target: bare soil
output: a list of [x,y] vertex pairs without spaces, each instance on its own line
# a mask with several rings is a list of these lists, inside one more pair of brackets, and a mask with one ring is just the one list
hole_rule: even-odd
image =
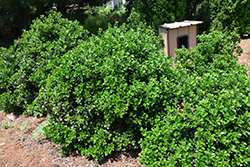
[[[46,120],[45,118],[38,118],[22,116],[18,116],[11,114],[7,114],[0,110],[0,123],[6,121],[9,125],[9,127],[0,126],[0,166],[3,167],[7,166],[12,167],[22,166],[27,167],[94,167],[143,167],[146,165],[140,165],[139,160],[140,151],[134,151],[128,152],[124,151],[115,153],[105,158],[102,162],[96,161],[86,156],[83,156],[76,153],[69,156],[60,156],[60,146],[52,143],[47,139],[43,135],[39,136],[38,141],[34,140],[33,136],[34,130]],[[239,62],[237,63],[247,65],[245,66],[250,67],[250,39],[243,39],[239,45],[243,48],[243,52],[239,58]]]
[[3,167],[7,166],[12,167],[22,166],[27,167],[81,167],[142,167],[146,165],[140,165],[138,155],[140,151],[134,151],[128,152],[124,151],[120,152],[117,152],[112,155],[105,158],[102,162],[98,161],[95,161],[89,157],[80,155],[76,153],[68,156],[60,156],[60,146],[52,143],[42,135],[38,136],[38,141],[34,139],[34,130],[46,120],[46,118],[37,118],[29,116],[29,117],[21,115],[22,116],[16,116],[12,114],[7,114],[0,110],[0,123],[5,122],[5,121],[9,123],[9,127],[4,128],[3,123],[0,127],[0,166]]
[[243,49],[243,53],[239,56],[239,60],[238,62],[239,64],[243,64],[247,66],[246,67],[250,68],[250,38],[248,39],[244,39],[240,41],[242,42],[238,45]]

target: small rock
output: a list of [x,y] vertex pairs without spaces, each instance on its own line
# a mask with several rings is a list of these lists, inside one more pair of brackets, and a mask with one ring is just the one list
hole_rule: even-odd
[[0,146],[5,145],[5,143],[0,143]]
[[13,121],[14,121],[15,117],[12,115],[7,115],[7,118]]

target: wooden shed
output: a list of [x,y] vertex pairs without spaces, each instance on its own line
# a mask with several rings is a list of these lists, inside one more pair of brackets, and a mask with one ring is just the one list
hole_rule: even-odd
[[164,41],[165,46],[164,51],[165,52],[167,56],[172,56],[175,60],[176,58],[176,54],[174,51],[174,50],[182,47],[183,44],[187,49],[191,47],[192,48],[196,47],[197,43],[198,25],[204,23],[201,21],[195,21],[185,20],[182,22],[177,22],[160,25],[156,26],[158,27],[158,33],[161,34],[162,34],[162,38]]

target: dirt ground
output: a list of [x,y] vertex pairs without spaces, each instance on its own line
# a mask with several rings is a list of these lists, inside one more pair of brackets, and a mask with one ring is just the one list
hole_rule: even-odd
[[[139,151],[127,152],[121,152],[115,153],[105,159],[101,162],[92,160],[88,157],[75,154],[70,156],[60,156],[59,145],[53,144],[47,139],[41,135],[39,136],[34,136],[34,132],[45,120],[45,118],[38,118],[22,116],[15,116],[12,114],[7,114],[0,110],[0,123],[2,124],[0,127],[0,167],[15,167],[19,166],[30,167],[93,167],[143,167],[146,165],[139,165],[139,159],[138,154],[140,153]],[[248,67],[250,67],[250,39],[243,39],[239,45],[244,50],[239,59],[238,63],[246,65]]]
[[250,68],[250,38],[248,39],[242,39],[240,44],[238,45],[243,49],[243,53],[240,55],[238,63],[240,64],[244,64],[245,65],[249,68]]
[[[15,167],[19,166],[30,167],[142,167],[146,165],[140,165],[138,157],[139,151],[114,153],[113,155],[108,157],[101,162],[94,160],[86,156],[76,155],[78,154],[67,156],[60,156],[60,149],[59,145],[54,144],[44,137],[42,135],[38,136],[39,135],[34,136],[34,131],[47,119],[43,118],[38,118],[22,116],[15,116],[12,114],[7,114],[0,110],[0,124],[1,122],[0,131],[0,167]],[[7,122],[8,124],[3,124],[3,122]]]

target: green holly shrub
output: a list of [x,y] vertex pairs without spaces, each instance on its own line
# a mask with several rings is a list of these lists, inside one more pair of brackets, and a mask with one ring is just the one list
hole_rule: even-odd
[[84,22],[84,27],[91,33],[96,35],[98,32],[100,27],[102,30],[106,30],[108,28],[109,20],[107,16],[101,14],[97,14],[95,15],[89,15],[87,19]]
[[[50,71],[58,65],[58,58],[84,41],[88,33],[86,30],[75,21],[73,22],[66,19],[62,18],[61,14],[51,11],[47,18],[43,15],[33,21],[33,23],[28,31],[24,31],[20,39],[14,41],[14,45],[7,49],[1,48],[0,67],[0,108],[7,112],[23,112],[27,107],[33,103],[37,96],[41,87],[43,87],[45,80],[50,73]],[[30,113],[31,109],[28,109],[26,113]]]
[[186,70],[188,74],[193,74],[195,73],[202,76],[207,73],[211,73],[230,72],[231,70],[240,68],[239,64],[237,66],[238,56],[233,54],[235,53],[240,54],[243,50],[235,44],[240,41],[240,36],[235,31],[229,34],[223,33],[220,31],[212,31],[209,35],[205,34],[199,35],[197,39],[201,42],[194,48],[190,48],[190,51],[184,48],[176,50],[177,55],[177,63],[181,64],[180,66]]
[[234,46],[231,39],[233,37],[217,32],[209,33],[211,34],[199,36],[201,43],[188,54],[185,49],[177,50],[180,62],[176,64],[178,69],[183,69],[188,73],[179,81],[182,81],[182,92],[183,102],[178,108],[168,107],[167,114],[164,118],[157,121],[152,129],[144,129],[143,132],[144,139],[139,142],[142,150],[140,158],[142,163],[151,166],[250,166],[250,115],[249,111],[250,107],[250,103],[249,99],[250,91],[249,87],[250,81],[247,73],[247,69],[237,64],[236,58],[233,54]]
[[161,42],[160,38],[154,36],[154,31],[150,29],[127,29],[125,25],[120,26],[111,27],[104,32],[100,32],[98,36],[93,36],[89,38],[88,42],[80,44],[78,47],[68,52],[60,58],[60,65],[52,71],[51,75],[46,80],[46,84],[41,90],[35,102],[40,111],[48,113],[49,124],[45,129],[45,134],[56,143],[62,144],[62,154],[67,154],[75,149],[80,150],[83,155],[91,156],[96,159],[101,159],[115,151],[135,149],[139,148],[138,142],[142,136],[140,130],[142,128],[150,128],[155,118],[166,114],[164,108],[169,105],[169,101],[174,100],[177,104],[178,99],[172,98],[172,89],[178,90],[178,79],[182,74],[172,67],[173,60],[165,55],[161,49]]
[[[196,96],[190,97],[183,107],[183,115],[178,109],[169,109],[168,114],[164,119],[159,121],[151,131],[145,130],[143,134],[145,138],[141,142],[142,153],[141,157],[141,163],[151,166],[249,166],[250,162],[249,156],[250,154],[250,132],[249,93],[249,79],[245,76],[238,76],[237,72],[229,74],[206,74],[204,78],[197,77],[189,78],[195,90],[188,92]],[[196,98],[194,101],[199,101],[196,105],[191,98]]]
[[24,32],[21,38],[15,41],[13,46],[6,48],[0,48],[0,108],[7,112],[23,112],[35,115],[47,115],[48,122],[47,126],[43,128],[44,134],[54,142],[61,145],[63,156],[78,149],[82,154],[100,160],[114,151],[137,149],[142,149],[140,157],[141,163],[150,166],[250,166],[250,117],[249,108],[250,82],[246,67],[237,64],[238,57],[233,54],[234,50],[240,54],[241,50],[235,46],[240,37],[234,32],[227,34],[216,31],[198,36],[200,42],[197,47],[189,51],[184,48],[177,50],[177,61],[173,68],[173,59],[166,57],[162,50],[162,41],[159,37],[155,37],[155,32],[141,23],[132,21],[141,16],[132,13],[127,25],[109,27],[106,31],[99,30],[98,35],[89,36],[88,31],[77,23],[62,18],[60,14],[52,12],[48,17],[42,16],[34,21],[29,30]]

